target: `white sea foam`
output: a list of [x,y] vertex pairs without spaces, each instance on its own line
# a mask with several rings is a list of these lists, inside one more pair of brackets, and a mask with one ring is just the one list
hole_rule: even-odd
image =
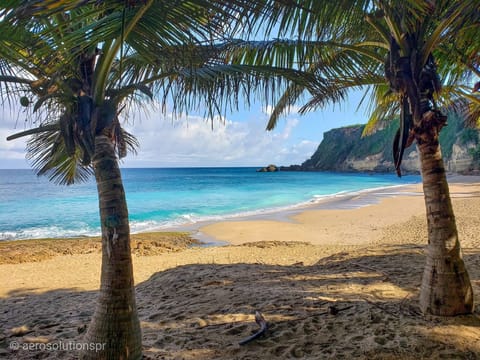
[[33,227],[24,229],[17,231],[10,231],[0,232],[0,240],[14,240],[29,239],[52,238],[66,238],[75,237],[92,236],[96,236],[100,235],[100,231],[92,228],[86,227],[82,229],[67,229],[61,228],[57,226],[49,226],[45,227]]
[[149,220],[145,221],[130,221],[130,229],[132,233],[148,232],[148,231],[158,227],[159,223],[156,221],[152,220]]
[[[150,231],[170,229],[177,230],[183,228],[194,228],[199,224],[221,221],[235,220],[248,218],[269,217],[271,216],[276,218],[280,214],[284,214],[288,215],[307,208],[342,209],[349,208],[357,208],[370,205],[378,202],[380,198],[397,196],[404,193],[400,191],[388,191],[397,188],[403,187],[406,185],[393,185],[352,191],[341,191],[333,194],[315,195],[309,200],[289,205],[246,211],[216,215],[206,215],[184,214],[173,220],[162,222],[150,221],[144,231]],[[137,228],[134,221],[130,228]]]
[[[331,194],[315,194],[308,200],[289,205],[269,207],[259,209],[222,214],[210,215],[198,215],[194,213],[180,214],[175,218],[162,221],[156,220],[130,221],[130,228],[132,233],[171,229],[175,230],[198,229],[199,224],[219,221],[259,217],[274,218],[285,215],[289,215],[306,208],[327,208],[331,209],[356,208],[369,205],[377,202],[384,197],[398,196],[402,192],[397,190],[406,185],[392,185],[353,191],[341,191]],[[81,222],[77,222],[66,229],[58,226],[32,227],[15,231],[9,230],[0,233],[0,240],[30,239],[41,238],[57,238],[87,236],[100,236],[100,228],[89,226]]]

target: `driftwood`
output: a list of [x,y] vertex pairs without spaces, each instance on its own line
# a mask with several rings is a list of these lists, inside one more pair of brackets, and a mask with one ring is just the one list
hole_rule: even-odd
[[256,311],[255,314],[255,319],[256,323],[260,326],[260,330],[255,333],[252,335],[244,339],[239,342],[239,345],[244,345],[258,338],[264,334],[267,330],[268,326],[266,321],[262,314],[258,311]]

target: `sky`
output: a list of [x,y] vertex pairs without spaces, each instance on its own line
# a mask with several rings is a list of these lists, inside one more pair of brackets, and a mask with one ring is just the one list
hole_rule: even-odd
[[[323,138],[323,133],[333,128],[354,124],[365,123],[367,118],[364,110],[356,110],[361,97],[360,93],[352,93],[345,104],[333,106],[300,116],[295,108],[286,116],[281,118],[276,128],[272,131],[265,131],[270,109],[254,103],[250,108],[228,114],[223,122],[215,121],[212,128],[212,122],[198,115],[183,116],[173,119],[172,115],[165,115],[159,112],[135,113],[123,127],[136,136],[140,144],[137,154],[129,154],[121,162],[120,167],[204,167],[245,166],[262,167],[271,164],[282,166],[302,163],[312,155]],[[30,127],[31,125],[24,112],[4,106],[0,111],[2,116],[0,120],[0,169],[30,168],[30,164],[25,159],[25,146],[27,137],[7,142],[6,137]]]

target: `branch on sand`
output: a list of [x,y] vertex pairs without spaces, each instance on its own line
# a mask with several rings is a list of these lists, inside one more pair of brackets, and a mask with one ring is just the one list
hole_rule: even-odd
[[256,323],[260,326],[260,330],[255,333],[252,335],[244,339],[239,342],[239,345],[244,345],[258,338],[264,334],[265,334],[268,328],[267,322],[266,321],[262,314],[258,311],[256,311],[255,314],[255,319]]

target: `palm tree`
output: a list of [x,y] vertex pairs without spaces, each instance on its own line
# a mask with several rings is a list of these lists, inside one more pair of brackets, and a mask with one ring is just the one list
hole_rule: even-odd
[[267,127],[269,130],[275,127],[280,115],[307,92],[311,96],[303,106],[301,112],[319,108],[328,103],[345,100],[350,89],[366,89],[372,100],[372,112],[367,131],[372,131],[377,123],[399,113],[401,124],[393,143],[395,166],[399,175],[404,148],[416,142],[420,155],[421,169],[428,227],[427,259],[420,291],[420,307],[425,314],[452,315],[471,313],[473,309],[473,294],[469,276],[464,264],[439,143],[439,133],[447,122],[446,109],[459,109],[458,104],[467,105],[471,119],[478,121],[479,95],[470,93],[475,75],[479,76],[479,38],[480,34],[478,1],[430,0],[417,1],[361,0],[304,0],[300,1],[270,1],[267,9],[257,19],[260,29],[266,32],[266,41],[239,41],[229,55],[233,64],[272,66],[271,72],[278,72],[278,68],[288,68],[315,75],[317,84],[309,88],[293,79],[288,86],[275,90],[276,105]]
[[[137,359],[141,357],[141,331],[136,307],[127,205],[118,160],[137,145],[135,138],[122,129],[118,116],[158,93],[163,94],[162,103],[166,105],[171,93],[176,109],[198,108],[199,101],[189,98],[189,91],[182,91],[185,87],[194,88],[197,71],[200,77],[211,76],[204,69],[210,59],[209,52],[220,52],[214,43],[223,33],[225,24],[232,23],[244,11],[252,11],[239,1],[194,0],[177,2],[155,0],[137,1],[56,0],[38,1],[3,1],[0,10],[0,88],[2,97],[11,102],[20,100],[36,127],[11,136],[9,140],[24,136],[31,135],[27,148],[27,157],[31,160],[39,175],[47,175],[51,180],[61,184],[72,184],[86,179],[94,172],[98,192],[102,238],[102,265],[100,291],[95,312],[85,337],[85,349],[81,358],[124,359]],[[102,350],[94,349],[88,344],[102,344]]]

